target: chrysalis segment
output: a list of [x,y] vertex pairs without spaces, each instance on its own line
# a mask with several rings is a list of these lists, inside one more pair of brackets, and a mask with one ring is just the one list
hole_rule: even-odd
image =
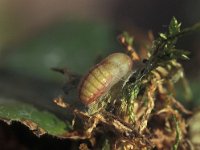
[[89,73],[84,77],[80,83],[79,88],[79,96],[81,101],[87,106],[98,101],[100,97],[109,91],[112,86],[119,82],[122,78],[127,76],[130,73],[132,69],[132,62],[131,58],[127,55],[123,53],[115,53],[110,55],[103,60],[89,71]]

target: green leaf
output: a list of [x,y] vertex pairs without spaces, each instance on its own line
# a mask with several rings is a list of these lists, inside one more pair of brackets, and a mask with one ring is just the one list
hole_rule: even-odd
[[125,38],[126,43],[128,43],[128,45],[133,45],[134,38],[127,33],[128,32],[123,32],[123,35]]
[[169,60],[176,59],[189,60],[189,57],[188,57],[190,53],[190,52],[186,50],[176,49],[172,47],[171,48],[170,50],[167,46],[164,50],[165,50],[162,54],[161,52],[159,56],[160,62],[158,63],[162,63],[164,60],[164,62]]
[[0,120],[7,122],[9,124],[13,122],[14,121],[20,122],[26,126],[30,128],[29,129],[33,131],[33,133],[37,135],[38,136],[40,136],[44,134],[49,134],[55,136],[60,137],[70,130],[70,126],[69,123],[63,121],[58,118],[53,114],[49,112],[36,109],[34,106],[20,102],[16,101],[8,100],[9,101],[1,100],[0,101]]
[[173,17],[169,25],[169,35],[173,35],[179,33],[180,31],[181,23],[179,23],[175,17]]
[[160,33],[159,36],[164,39],[166,40],[167,38],[166,34],[162,33]]
[[170,58],[173,59],[178,59],[189,60],[188,54],[189,56],[190,52],[185,50],[173,49],[172,51],[171,49],[170,56],[171,54]]

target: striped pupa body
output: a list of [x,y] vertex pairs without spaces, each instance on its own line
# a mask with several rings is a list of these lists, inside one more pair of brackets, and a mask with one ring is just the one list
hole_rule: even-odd
[[98,101],[100,97],[106,94],[110,89],[112,87],[122,79],[127,76],[131,72],[133,63],[131,58],[127,55],[123,53],[113,53],[107,57],[89,71],[89,72],[81,81],[79,85],[79,97],[83,104],[87,106]]

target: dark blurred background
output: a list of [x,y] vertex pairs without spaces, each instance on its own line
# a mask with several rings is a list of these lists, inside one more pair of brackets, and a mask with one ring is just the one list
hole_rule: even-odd
[[[154,0],[150,1],[146,0],[137,1],[133,0],[122,1],[118,0],[103,0],[99,1],[95,0],[28,0],[0,0],[0,97],[4,99],[11,98],[16,100],[28,102],[55,112],[59,113],[57,108],[52,104],[52,99],[62,93],[62,86],[64,82],[63,76],[52,71],[50,67],[67,67],[70,71],[79,74],[85,74],[91,66],[95,64],[98,58],[102,58],[111,53],[116,51],[120,51],[121,48],[117,41],[117,35],[125,30],[134,35],[136,41],[144,44],[147,39],[147,33],[149,30],[153,31],[155,38],[159,32],[163,32],[167,30],[167,26],[174,15],[178,20],[182,22],[182,27],[186,27],[194,24],[200,21],[200,0],[195,0],[191,1],[185,0],[164,0],[166,1]],[[190,60],[186,62],[183,62],[186,74],[190,81],[192,87],[195,103],[200,101],[199,95],[200,84],[200,33],[196,33],[182,38],[177,47],[191,51]]]

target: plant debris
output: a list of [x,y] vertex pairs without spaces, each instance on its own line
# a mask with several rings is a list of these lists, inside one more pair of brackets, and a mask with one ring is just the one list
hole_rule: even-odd
[[[73,130],[65,135],[66,138],[76,139],[84,139],[88,140],[90,144],[86,143],[82,143],[79,148],[82,149],[120,149],[127,150],[132,149],[137,150],[158,149],[171,149],[175,150],[180,149],[193,149],[192,143],[188,137],[187,119],[192,115],[191,111],[186,109],[176,98],[175,83],[182,81],[186,81],[182,65],[177,61],[181,59],[185,60],[189,59],[189,52],[184,50],[180,50],[175,47],[178,38],[189,32],[199,30],[200,24],[181,30],[181,24],[173,17],[169,25],[168,32],[164,33],[160,33],[158,38],[152,42],[153,44],[150,49],[146,50],[148,57],[144,60],[142,62],[133,47],[133,38],[126,33],[126,32],[119,36],[119,39],[122,44],[135,63],[140,63],[137,68],[124,84],[123,86],[116,85],[109,91],[108,96],[101,96],[101,102],[88,107],[86,111],[78,108],[76,108],[65,102],[65,98],[61,97],[54,100],[55,103],[60,106],[71,111],[75,117],[73,121]],[[184,87],[187,84],[183,84]]]

